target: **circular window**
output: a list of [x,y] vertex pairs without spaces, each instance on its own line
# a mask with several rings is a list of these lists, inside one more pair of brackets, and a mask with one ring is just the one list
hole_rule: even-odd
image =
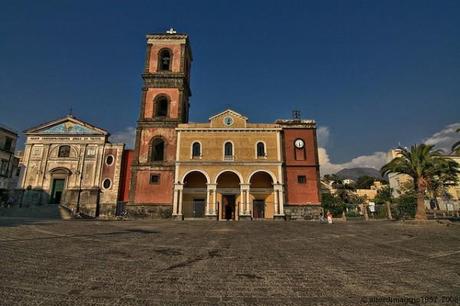
[[106,164],[110,166],[111,165],[112,165],[114,161],[114,157],[111,155],[110,155],[106,157]]
[[233,118],[228,116],[224,118],[224,124],[227,126],[231,126],[233,123]]
[[110,179],[106,179],[102,182],[104,183],[102,184],[104,189],[108,189],[110,188],[112,183]]

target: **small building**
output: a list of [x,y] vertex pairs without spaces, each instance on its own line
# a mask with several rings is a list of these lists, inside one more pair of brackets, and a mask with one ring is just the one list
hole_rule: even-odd
[[17,171],[18,167],[19,159],[15,155],[15,151],[18,134],[10,128],[0,124],[0,204],[4,204],[8,202],[9,196],[10,191],[16,187],[18,175]]
[[124,144],[113,144],[108,141],[109,133],[103,129],[96,127],[69,114],[68,116],[46,123],[24,131],[26,138],[25,148],[21,162],[24,169],[19,186],[25,190],[22,202],[29,205],[60,204],[69,208],[76,212],[82,213],[92,216],[109,215],[114,213],[118,198],[122,159]]

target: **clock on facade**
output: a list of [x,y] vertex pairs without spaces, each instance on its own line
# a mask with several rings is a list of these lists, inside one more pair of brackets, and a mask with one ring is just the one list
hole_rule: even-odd
[[296,148],[300,149],[304,147],[304,141],[301,139],[296,139],[294,143]]
[[233,118],[228,116],[224,118],[224,124],[227,126],[231,126],[233,123]]

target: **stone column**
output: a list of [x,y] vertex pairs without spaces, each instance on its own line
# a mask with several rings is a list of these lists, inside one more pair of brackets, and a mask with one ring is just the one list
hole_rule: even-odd
[[248,197],[250,185],[248,184],[240,184],[240,219],[242,220],[251,218],[249,211],[249,204]]
[[284,218],[284,195],[283,188],[282,184],[274,184],[275,204],[275,212],[274,219],[283,220]]
[[175,184],[174,187],[173,209],[173,218],[178,220],[182,220],[182,199],[183,185],[179,184]]
[[206,217],[210,219],[215,219],[216,217],[216,198],[217,200],[216,191],[216,184],[207,184],[207,193],[206,212]]

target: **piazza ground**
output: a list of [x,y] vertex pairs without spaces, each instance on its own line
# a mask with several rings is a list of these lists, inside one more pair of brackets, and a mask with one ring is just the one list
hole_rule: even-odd
[[460,224],[411,224],[396,222],[353,222],[328,225],[311,222],[263,221],[259,222],[171,221],[116,221],[48,220],[0,217],[0,305],[35,305],[95,304],[108,305],[182,304],[207,304],[340,305],[402,305],[396,301],[382,301],[382,297],[405,298],[436,297],[436,303],[422,303],[423,305],[458,304],[460,295]]

